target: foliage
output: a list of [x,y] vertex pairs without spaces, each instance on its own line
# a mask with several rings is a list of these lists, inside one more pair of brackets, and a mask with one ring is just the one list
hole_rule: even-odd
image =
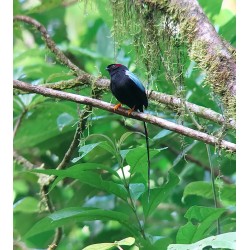
[[[18,242],[25,244],[28,248],[41,249],[47,248],[53,241],[56,228],[63,227],[63,236],[56,248],[60,250],[99,249],[188,249],[197,249],[197,245],[234,249],[233,233],[235,229],[235,157],[217,147],[211,148],[211,161],[217,175],[215,184],[221,208],[214,208],[213,194],[209,166],[209,158],[205,144],[149,124],[150,150],[152,170],[150,175],[151,181],[151,189],[149,199],[147,189],[147,161],[143,126],[140,122],[98,109],[92,109],[80,139],[80,145],[74,153],[65,169],[57,169],[70,146],[77,127],[80,114],[86,107],[75,103],[48,98],[35,94],[20,94],[14,94],[14,127],[18,124],[14,140],[14,150],[32,164],[34,169],[27,169],[27,161],[14,160],[14,237],[16,244],[15,249],[20,249]],[[175,95],[191,102],[211,109],[219,113],[223,112],[220,101],[212,93],[208,85],[204,84],[204,73],[188,57],[184,46],[180,53],[173,42],[169,48],[173,53],[167,64],[172,69],[168,73],[161,63],[154,61],[160,52],[150,45],[140,47],[138,52],[138,43],[153,39],[148,31],[137,41],[137,47],[133,45],[133,37],[128,30],[120,32],[120,27],[112,13],[119,14],[112,3],[106,0],[82,1],[35,1],[28,0],[23,1],[14,0],[14,15],[27,15],[41,22],[46,28],[52,38],[69,59],[86,72],[94,76],[108,76],[105,67],[115,61],[126,65],[140,77],[144,83],[151,81],[150,89]],[[58,62],[56,57],[46,46],[38,31],[26,24],[14,22],[14,79],[18,79],[34,85],[64,81],[74,78],[72,71]],[[236,45],[235,24],[235,13],[222,4],[222,0],[212,1],[198,0],[220,35],[234,46]],[[148,112],[189,127],[196,128],[185,109],[176,110],[150,102]],[[235,141],[235,130],[224,130],[217,124],[202,118],[196,119],[210,133],[233,142]],[[56,211],[50,213],[44,198],[40,196],[41,187],[48,182],[50,177],[55,179],[47,191]],[[66,91],[88,96],[92,95],[91,86],[68,90]],[[100,96],[105,101],[115,103],[115,100],[107,90]],[[181,77],[175,77],[179,74],[175,54],[180,57]],[[221,233],[216,236],[216,222],[220,219]],[[139,32],[137,26],[130,32]],[[145,56],[149,48],[149,61]],[[148,70],[148,64],[156,71]],[[125,32],[127,38],[121,38]]]

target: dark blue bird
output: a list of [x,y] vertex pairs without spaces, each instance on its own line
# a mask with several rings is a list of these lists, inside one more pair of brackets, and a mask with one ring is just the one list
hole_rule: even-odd
[[[109,73],[111,78],[110,88],[113,94],[120,103],[114,106],[114,110],[116,110],[123,104],[127,105],[130,109],[128,113],[130,115],[134,110],[137,111],[143,112],[144,108],[147,108],[148,104],[148,99],[143,85],[139,79],[133,73],[129,71],[127,67],[121,64],[109,64],[106,69]],[[144,126],[146,142],[147,149],[148,167],[148,201],[149,203],[150,185],[150,179],[149,181],[150,174],[150,162],[149,147],[147,127],[145,122],[143,122]]]
[[111,82],[110,87],[113,94],[120,103],[120,104],[116,105],[114,109],[117,109],[123,104],[127,105],[130,109],[129,114],[133,111],[139,111],[143,112],[143,105],[146,109],[148,105],[148,101],[144,86],[143,85],[139,79],[133,73],[129,71],[127,67],[121,64],[110,64],[106,68],[109,73],[111,77]]

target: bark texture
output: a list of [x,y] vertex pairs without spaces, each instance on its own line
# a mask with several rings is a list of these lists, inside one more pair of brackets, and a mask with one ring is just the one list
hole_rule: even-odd
[[32,85],[16,80],[13,81],[14,88],[20,89],[28,92],[35,93],[54,98],[58,98],[63,100],[67,100],[88,105],[106,110],[113,113],[116,113],[123,116],[143,121],[178,133],[192,138],[215,146],[219,146],[227,150],[235,152],[236,150],[236,144],[223,140],[219,140],[215,137],[205,133],[191,129],[187,127],[170,122],[162,118],[157,117],[149,114],[138,112],[132,112],[129,116],[128,110],[123,108],[119,108],[118,110],[114,110],[114,106],[106,102],[88,97],[60,91],[47,88],[40,86]]
[[178,29],[182,38],[187,44],[189,50],[190,58],[196,62],[200,68],[204,70],[207,74],[207,82],[211,85],[214,92],[220,96],[224,106],[227,110],[228,117],[231,116],[235,117],[236,101],[235,102],[236,90],[236,70],[235,49],[228,44],[219,36],[203,11],[197,0],[145,0],[143,1],[137,0],[137,4],[142,3],[146,4],[152,8],[156,8],[161,11],[173,21]]

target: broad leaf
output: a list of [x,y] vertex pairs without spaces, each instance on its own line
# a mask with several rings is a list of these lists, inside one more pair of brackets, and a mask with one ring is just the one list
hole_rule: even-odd
[[[145,180],[147,180],[147,171],[148,167],[147,152],[147,148],[137,147],[139,148],[132,149],[127,153],[125,158],[127,162],[130,166],[131,167],[130,170],[131,175],[135,173],[141,173]],[[150,149],[150,160],[162,150],[154,149]]]
[[112,249],[114,247],[126,245],[129,246],[133,245],[135,241],[135,239],[131,237],[129,237],[122,240],[118,241],[117,241],[113,243],[104,243],[94,244],[86,247],[82,250],[105,250]]
[[14,208],[13,211],[16,212],[30,213],[39,212],[39,201],[36,199],[32,197],[26,197],[18,201],[14,204]]
[[71,124],[74,119],[71,115],[65,112],[61,114],[60,114],[57,119],[57,124],[59,131],[62,131],[64,127],[70,124]]
[[[89,170],[98,169],[103,169],[115,173],[115,171],[109,170],[109,168],[99,164],[90,163],[87,163],[83,164],[79,164],[65,170],[55,170],[51,169],[47,170],[37,169],[32,170],[32,172],[41,173],[49,175],[54,175],[60,177],[61,181],[61,177],[65,178],[67,177],[80,180],[82,182],[98,189],[101,190],[114,194],[124,200],[128,199],[127,198],[127,192],[123,185],[118,184],[112,181],[104,180],[102,178],[100,174],[96,173],[96,171],[91,171]],[[118,176],[117,173],[114,175]]]
[[207,230],[213,225],[213,223],[227,210],[223,208],[213,208],[198,206],[194,206],[190,208],[189,208],[184,217],[188,219],[188,221],[184,226],[180,227],[180,228],[177,234],[176,241],[178,243],[186,244],[187,243],[192,243],[202,239],[202,238],[207,237],[206,232],[207,234]]
[[129,185],[130,192],[133,199],[137,200],[145,191],[145,185],[141,183],[133,183]]
[[99,143],[88,144],[81,147],[79,149],[80,156],[73,159],[72,160],[73,163],[75,163],[81,159],[90,152],[101,143],[103,142],[97,142]]
[[204,247],[209,247],[215,249],[228,249],[235,250],[236,248],[236,233],[234,232],[229,232],[231,233],[226,233],[215,236],[212,236],[199,241],[192,244],[172,244],[168,246],[167,250],[200,250],[206,248]]
[[[209,199],[213,199],[213,194],[212,185],[210,182],[198,181],[196,182],[192,182],[188,184],[185,188],[183,195],[183,201],[187,196],[191,195],[195,195],[203,197]],[[219,196],[221,202],[229,205],[235,205],[236,195],[236,186],[232,184],[233,185],[229,185],[223,184],[222,188],[217,185],[216,186],[216,191]]]
[[150,215],[151,213],[155,212],[156,209],[159,204],[166,199],[167,199],[170,192],[179,182],[179,179],[177,175],[172,172],[169,172],[169,175],[168,182],[163,185],[163,186],[151,189],[150,192],[149,203],[148,200],[148,194],[146,191],[143,195],[141,200],[142,202],[144,214],[146,217]]
[[51,214],[37,222],[26,234],[25,237],[28,238],[35,235],[39,234],[43,232],[51,230],[64,225],[70,222],[77,222],[88,221],[99,220],[108,221],[112,220],[116,221],[125,226],[127,230],[135,236],[138,236],[139,232],[137,228],[134,227],[131,223],[128,215],[120,212],[111,211],[107,210],[91,208],[87,208],[71,207],[54,212],[56,213]]

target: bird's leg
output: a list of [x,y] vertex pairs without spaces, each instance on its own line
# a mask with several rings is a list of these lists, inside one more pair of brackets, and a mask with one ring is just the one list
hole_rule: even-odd
[[128,111],[128,115],[129,115],[135,110],[135,106],[133,106],[133,108]]
[[115,112],[120,106],[121,108],[122,104],[120,103],[119,103],[115,105],[113,109],[114,109]]

